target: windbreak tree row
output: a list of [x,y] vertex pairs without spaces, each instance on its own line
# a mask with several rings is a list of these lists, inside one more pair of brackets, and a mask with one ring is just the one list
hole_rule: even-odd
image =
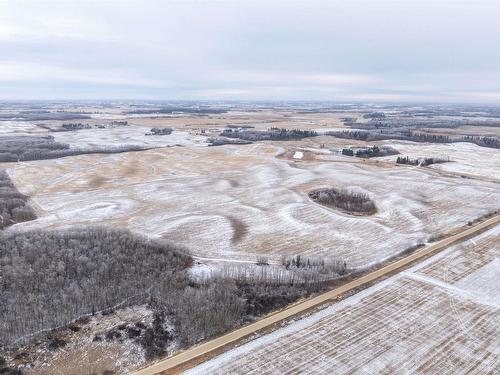
[[55,141],[54,137],[50,136],[15,136],[13,137],[0,137],[0,162],[12,162],[51,159],[77,155],[99,153],[115,153],[144,150],[148,148],[140,145],[121,145],[110,147],[76,148],[72,148],[67,144]]

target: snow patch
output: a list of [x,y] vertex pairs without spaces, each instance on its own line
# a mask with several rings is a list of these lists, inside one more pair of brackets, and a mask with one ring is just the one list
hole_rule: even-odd
[[500,258],[496,258],[484,266],[483,267],[460,280],[456,285],[464,290],[476,295],[476,294],[482,298],[488,301],[495,306],[500,307]]

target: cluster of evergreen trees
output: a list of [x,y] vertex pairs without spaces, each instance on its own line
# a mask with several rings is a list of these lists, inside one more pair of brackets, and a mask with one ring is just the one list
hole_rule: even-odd
[[361,149],[358,149],[355,153],[356,157],[367,158],[379,156],[382,156],[380,150],[381,149],[377,146],[373,146],[373,147]]
[[396,149],[389,147],[378,147],[377,145],[367,148],[358,149],[355,153],[356,157],[367,158],[376,157],[380,157],[398,154],[399,153]]
[[407,157],[397,157],[396,162],[396,163],[400,164],[415,165],[426,166],[431,165],[437,163],[443,163],[449,161],[449,160],[442,159],[438,158],[426,158],[414,159],[410,159],[409,156],[405,156]]
[[409,156],[405,156],[407,157],[397,157],[396,162],[398,164],[416,165],[419,165],[419,160],[417,159],[410,159]]

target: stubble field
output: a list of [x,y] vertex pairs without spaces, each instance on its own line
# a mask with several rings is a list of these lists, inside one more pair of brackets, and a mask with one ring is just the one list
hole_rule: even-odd
[[[455,246],[415,267],[328,308],[230,351],[187,372],[187,374],[294,374],[298,373],[330,374],[334,368],[336,374],[364,373],[391,374],[397,373],[442,374],[495,374],[499,371],[498,350],[500,343],[500,307],[498,303],[498,258],[500,254],[500,231],[496,228],[465,244]],[[457,277],[457,272],[476,255],[485,253],[485,249],[492,256],[477,263],[477,267],[468,268],[463,277]],[[480,278],[482,283],[474,282]]]
[[[325,112],[289,107],[263,108],[243,107],[216,114],[131,114],[132,106],[64,107],[53,105],[50,116],[80,111],[90,115],[91,119],[31,121],[21,119],[0,121],[0,136],[51,136],[58,142],[92,153],[47,160],[0,163],[21,193],[28,195],[38,219],[10,226],[7,232],[104,224],[188,246],[196,260],[189,272],[194,281],[229,270],[228,275],[265,268],[254,263],[264,255],[272,265],[265,269],[283,271],[280,257],[298,255],[345,262],[349,270],[373,266],[410,248],[467,225],[471,221],[499,208],[499,150],[466,143],[438,144],[386,140],[374,142],[328,136],[324,132],[346,130],[345,118],[355,119],[358,125],[370,121],[362,115],[375,108],[350,108]],[[309,364],[299,372],[329,373],[332,367],[344,372],[395,373],[434,373],[437,366],[460,365],[455,373],[489,373],[495,370],[493,350],[498,344],[498,234],[469,241],[466,247],[439,258],[321,312],[253,342],[194,371],[214,373],[297,373],[301,364]],[[108,369],[125,374],[146,363],[143,351],[129,342],[93,342],[93,334],[105,328],[106,317],[93,317],[87,337],[75,335],[61,351],[41,353],[34,374],[61,373],[89,374],[90,364],[96,373]],[[272,127],[316,131],[319,136],[292,140],[257,141],[252,144],[209,147],[209,138],[219,136],[226,127],[265,131]],[[376,203],[375,215],[355,216],[340,210],[319,205],[309,198],[308,192],[325,187],[364,193]],[[402,156],[450,158],[451,162],[424,167],[395,164],[396,156],[366,159],[341,155],[342,148],[366,148],[374,145],[394,147]],[[146,135],[152,127],[173,129],[172,134],[159,136]],[[91,128],[65,132],[61,125],[70,121]],[[476,127],[479,134],[489,135],[498,128]],[[141,151],[112,153],[124,145]],[[150,319],[150,313],[141,314],[133,319]],[[441,129],[445,135],[462,130]],[[13,109],[0,109],[0,115]],[[35,116],[48,116],[45,111]]]
[[[381,261],[452,228],[464,225],[470,220],[485,214],[493,208],[491,202],[500,201],[500,192],[493,182],[443,176],[431,169],[400,167],[338,156],[334,153],[320,154],[308,140],[284,143],[261,143],[242,146],[204,147],[192,145],[110,155],[85,155],[59,159],[25,162],[8,166],[8,171],[21,192],[30,196],[39,214],[38,220],[13,226],[11,230],[45,227],[51,228],[93,223],[123,226],[147,235],[164,238],[189,246],[195,255],[206,258],[228,258],[240,260],[255,260],[260,253],[277,260],[283,255],[303,254],[309,256],[319,255],[343,259],[352,267],[364,267]],[[367,193],[374,200],[378,211],[374,216],[357,217],[317,205],[306,194],[315,188],[328,186]],[[286,151],[296,149],[314,150],[312,160],[293,160],[281,157]]]

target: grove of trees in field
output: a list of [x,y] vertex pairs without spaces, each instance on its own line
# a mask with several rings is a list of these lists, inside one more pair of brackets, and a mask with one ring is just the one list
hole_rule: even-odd
[[309,196],[313,201],[326,206],[335,208],[339,208],[350,213],[369,215],[376,213],[376,207],[374,203],[367,194],[363,193],[349,191],[345,189],[327,188],[323,189],[320,189],[309,192]]
[[444,163],[450,161],[445,159],[439,158],[432,158],[434,157],[426,158],[422,158],[412,159],[408,156],[404,157],[397,157],[396,162],[397,164],[418,165],[422,166],[426,166],[438,163]]
[[391,147],[380,147],[375,145],[375,146],[370,147],[368,148],[364,148],[356,150],[355,155],[356,157],[365,158],[380,157],[394,155],[399,154],[399,152],[395,149]]

